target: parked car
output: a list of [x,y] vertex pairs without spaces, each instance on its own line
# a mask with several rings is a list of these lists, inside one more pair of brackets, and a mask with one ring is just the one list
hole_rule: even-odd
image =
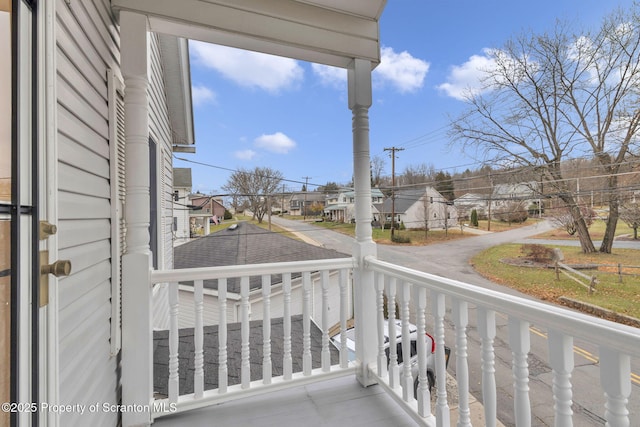
[[[417,396],[417,389],[419,384],[417,346],[417,329],[416,325],[409,323],[410,349],[410,357],[411,369],[414,385],[414,396]],[[430,334],[425,333],[425,341],[427,352],[427,373],[428,385],[430,393],[435,383],[436,378],[435,363],[435,351],[436,347],[435,340]],[[397,361],[400,372],[402,372],[404,360],[402,348],[403,339],[402,334],[402,320],[396,319],[396,347]],[[355,328],[350,328],[346,330],[347,341],[348,360],[353,362],[356,358],[355,347]],[[388,365],[390,360],[388,321],[385,321],[384,330],[385,351]],[[341,338],[339,333],[332,338],[333,343],[339,350],[341,345]],[[445,367],[448,367],[448,363],[451,351],[449,347],[445,346]]]

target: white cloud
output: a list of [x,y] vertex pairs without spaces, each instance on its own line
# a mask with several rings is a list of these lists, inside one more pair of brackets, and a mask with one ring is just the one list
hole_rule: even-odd
[[255,146],[275,153],[284,154],[288,153],[291,150],[296,147],[296,143],[286,135],[280,132],[276,132],[275,134],[267,135],[262,135],[254,140],[254,144]]
[[389,83],[402,93],[414,92],[422,88],[425,78],[430,66],[428,62],[414,57],[406,51],[397,54],[391,47],[383,47],[381,50],[381,63],[374,71],[374,76],[384,84]]
[[488,49],[483,49],[483,55],[472,55],[463,65],[453,66],[446,82],[438,86],[439,89],[449,96],[459,100],[464,100],[471,95],[477,95],[488,90],[483,83],[483,79],[487,77],[489,72],[495,68],[496,64],[493,58],[493,51]]
[[203,85],[193,85],[192,88],[192,95],[193,105],[198,106],[203,105],[209,103],[216,103],[217,97],[216,93],[211,90],[207,87]]
[[347,70],[342,68],[313,63],[312,68],[313,72],[319,77],[322,84],[326,86],[329,86],[337,88],[346,88],[347,80]]
[[246,150],[239,150],[234,152],[234,156],[237,158],[241,160],[252,160],[257,154],[254,150],[248,149],[244,149]]
[[295,88],[303,79],[304,71],[297,61],[291,59],[200,42],[192,41],[190,45],[190,51],[194,56],[195,62],[217,71],[227,78],[244,87],[257,88],[276,93],[286,89]]
[[473,55],[464,64],[457,66],[453,66],[446,82],[436,87],[449,96],[459,100],[465,100],[471,96],[475,96],[483,94],[505,85],[509,85],[509,82],[516,82],[524,78],[528,74],[537,72],[538,64],[532,59],[528,57],[516,58],[503,50],[484,48],[482,55]]

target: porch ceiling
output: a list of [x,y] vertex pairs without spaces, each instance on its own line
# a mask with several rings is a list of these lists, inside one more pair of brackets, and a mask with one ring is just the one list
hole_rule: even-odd
[[112,8],[148,15],[151,31],[244,49],[346,68],[354,57],[371,61],[374,68],[380,61],[379,36],[379,19],[387,0],[180,0],[112,0]]

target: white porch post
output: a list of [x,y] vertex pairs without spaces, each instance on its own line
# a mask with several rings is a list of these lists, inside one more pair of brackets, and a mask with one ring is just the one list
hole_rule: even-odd
[[369,125],[368,110],[372,103],[371,62],[367,60],[354,59],[348,70],[348,83],[349,107],[352,111],[353,150],[354,170],[356,237],[353,253],[356,264],[354,271],[354,314],[356,333],[356,355],[358,366],[356,373],[359,382],[365,387],[377,382],[369,375],[368,366],[376,363],[376,295],[373,271],[364,270],[364,257],[377,254],[376,246],[372,239],[372,226],[369,136]]
[[[150,405],[152,396],[152,327],[151,304],[149,230],[150,215],[148,122],[147,31],[147,16],[122,11],[120,15],[121,67],[125,85],[125,113],[126,163],[125,167],[126,191],[125,207],[127,252],[123,257],[122,304],[122,401],[124,405]],[[122,421],[124,426],[136,426],[151,425],[150,411],[123,412]]]

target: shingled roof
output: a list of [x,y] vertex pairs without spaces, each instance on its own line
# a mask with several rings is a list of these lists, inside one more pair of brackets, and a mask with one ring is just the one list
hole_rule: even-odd
[[[194,328],[179,329],[179,389],[181,394],[189,394],[194,392]],[[154,383],[154,392],[166,397],[168,387],[169,331],[154,331],[154,365],[153,369]],[[216,389],[218,385],[218,325],[204,327],[204,390]],[[228,385],[239,384],[241,371],[241,322],[227,325],[228,381]],[[262,379],[263,339],[263,320],[250,321],[250,377],[252,381]],[[283,375],[284,336],[283,318],[271,319],[271,339],[273,376]],[[303,368],[302,358],[303,350],[303,315],[296,315],[291,317],[292,372],[301,372]],[[321,367],[322,331],[311,321],[310,335],[311,339],[312,369]],[[339,363],[339,351],[330,344],[331,365]]]
[[[174,248],[174,265],[175,269],[186,268],[238,265],[313,260],[350,257],[349,255],[309,244],[285,236],[279,233],[271,232],[252,224],[242,221],[235,230],[225,229],[194,240]],[[229,279],[227,284],[229,292],[240,293],[240,287],[239,280]],[[250,281],[250,289],[255,289],[261,286],[261,277],[252,277]],[[217,290],[217,280],[205,280],[204,287]],[[274,275],[271,283],[280,283],[281,275]]]

